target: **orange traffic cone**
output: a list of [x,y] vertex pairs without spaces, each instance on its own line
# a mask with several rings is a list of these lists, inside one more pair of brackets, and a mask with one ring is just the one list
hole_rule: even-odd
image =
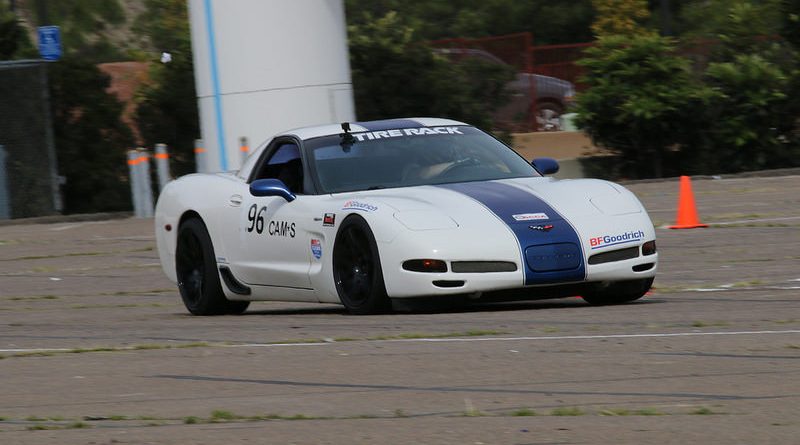
[[679,198],[678,203],[677,220],[675,225],[668,227],[671,229],[684,229],[708,227],[708,225],[700,223],[699,220],[691,186],[690,176],[681,176],[680,181]]

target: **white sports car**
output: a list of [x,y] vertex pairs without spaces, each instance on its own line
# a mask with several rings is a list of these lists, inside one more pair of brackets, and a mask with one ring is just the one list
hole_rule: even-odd
[[154,223],[162,269],[177,285],[187,310],[196,315],[242,313],[251,301],[270,300],[339,303],[356,315],[390,310],[391,300],[417,297],[491,299],[541,299],[578,295],[591,304],[617,304],[641,298],[650,288],[658,267],[654,228],[644,208],[633,194],[618,184],[593,179],[557,180],[542,175],[556,173],[559,164],[546,157],[529,163],[502,142],[472,126],[448,119],[412,118],[309,127],[281,133],[255,151],[238,172],[187,175],[168,184],[159,197]]

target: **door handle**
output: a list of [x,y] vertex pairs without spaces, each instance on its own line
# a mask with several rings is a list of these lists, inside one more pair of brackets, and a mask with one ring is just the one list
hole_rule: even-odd
[[238,195],[235,195],[231,196],[229,201],[231,206],[233,206],[237,207],[241,205],[243,200],[241,195],[236,194]]

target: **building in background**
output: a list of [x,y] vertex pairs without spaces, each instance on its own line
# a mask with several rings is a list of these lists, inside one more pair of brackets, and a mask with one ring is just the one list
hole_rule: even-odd
[[207,169],[211,171],[236,170],[242,162],[241,146],[243,138],[255,146],[278,132],[301,126],[354,120],[355,115],[348,52],[343,0],[298,1],[294,0],[238,0],[234,2],[222,0],[190,0],[189,4],[196,85],[202,137],[208,158]]

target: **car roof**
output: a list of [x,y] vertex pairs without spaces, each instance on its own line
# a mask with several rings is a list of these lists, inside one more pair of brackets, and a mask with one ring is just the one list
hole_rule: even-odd
[[[449,119],[424,117],[417,117],[413,118],[408,118],[392,119],[357,122],[350,123],[350,131],[354,133],[395,129],[427,127],[462,125],[469,125],[462,122]],[[294,136],[302,140],[331,135],[337,135],[343,132],[342,124],[327,124],[325,125],[303,127],[285,131],[276,136]]]

